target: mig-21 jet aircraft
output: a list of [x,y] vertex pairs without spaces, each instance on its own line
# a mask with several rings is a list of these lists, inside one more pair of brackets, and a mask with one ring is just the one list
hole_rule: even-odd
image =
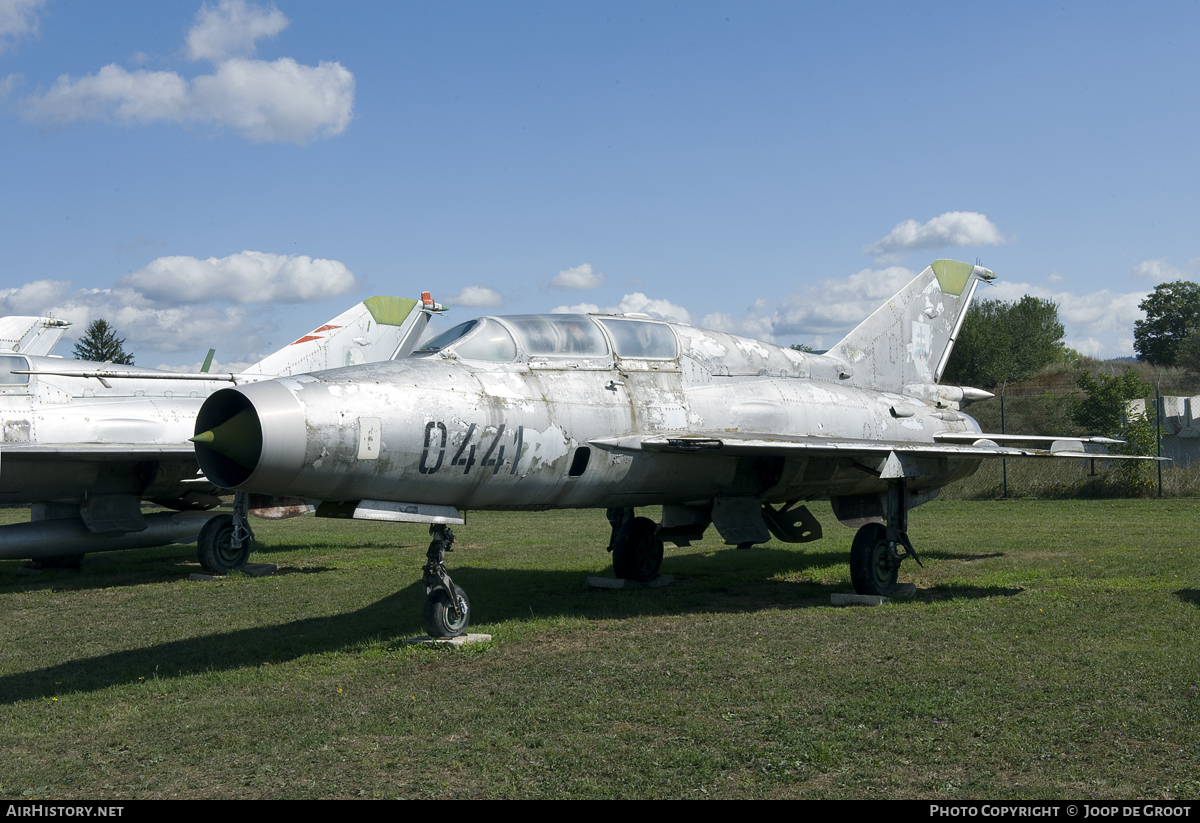
[[[907,534],[907,511],[933,498],[942,486],[971,475],[986,457],[1082,457],[1085,441],[1114,443],[1102,438],[1062,439],[985,434],[960,408],[991,393],[938,383],[978,283],[995,278],[985,267],[938,259],[824,355],[802,353],[777,345],[635,315],[558,314],[479,318],[453,327],[402,360],[343,368],[223,389],[206,400],[196,420],[196,455],[205,477],[226,488],[321,501],[317,515],[429,523],[432,536],[425,572],[425,628],[434,637],[461,634],[469,623],[469,599],[447,574],[443,559],[463,510],[607,509],[614,569],[618,577],[645,581],[658,574],[665,540],[685,546],[713,525],[728,545],[749,546],[771,538],[801,543],[821,537],[821,527],[804,503],[827,498],[841,523],[858,527],[849,562],[858,593],[886,595],[894,590],[901,561],[917,554]],[[662,505],[661,523],[635,515],[636,507]]]
[[[197,541],[202,566],[220,574],[244,565],[251,544],[232,535],[231,514],[208,517],[181,513],[209,511],[219,504],[221,490],[199,474],[189,436],[194,432],[194,419],[205,398],[223,386],[407,356],[418,341],[432,313],[442,309],[425,294],[422,301],[395,297],[372,297],[236,375],[210,373],[186,374],[46,356],[68,323],[47,318],[13,317],[0,319],[0,504],[30,504],[31,522],[0,526],[0,559],[34,558],[49,566],[77,566],[86,553]],[[143,515],[142,500],[175,510]]]

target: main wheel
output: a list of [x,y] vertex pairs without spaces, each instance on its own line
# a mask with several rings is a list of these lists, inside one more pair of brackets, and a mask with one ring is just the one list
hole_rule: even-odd
[[898,567],[894,567],[889,559],[885,525],[877,523],[868,523],[860,528],[854,538],[851,549],[850,567],[852,580],[857,594],[889,596],[895,588],[898,576]]
[[458,636],[464,633],[469,623],[470,611],[469,601],[464,591],[459,586],[454,585],[455,594],[461,598],[463,606],[461,616],[456,615],[449,596],[444,589],[437,589],[427,597],[423,611],[423,625],[427,634],[435,638],[449,638]]
[[656,537],[657,525],[651,520],[644,517],[637,517],[625,523],[619,531],[613,544],[613,565],[615,574],[619,578],[645,582],[657,576],[663,557],[663,542]]
[[241,548],[233,548],[232,541],[234,528],[232,515],[222,514],[208,520],[200,531],[198,539],[198,557],[202,568],[213,573],[223,575],[243,568],[247,561],[251,546],[250,539],[243,539]]

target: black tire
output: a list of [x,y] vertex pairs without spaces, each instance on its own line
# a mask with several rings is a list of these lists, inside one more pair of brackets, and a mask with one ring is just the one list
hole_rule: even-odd
[[457,596],[461,597],[466,607],[461,617],[456,615],[448,593],[443,589],[437,589],[427,597],[423,611],[423,626],[429,636],[435,638],[451,638],[464,634],[469,624],[470,614],[469,599],[461,588],[456,585],[454,587]]
[[852,543],[850,563],[851,576],[855,590],[858,594],[888,596],[893,592],[897,584],[898,568],[889,568],[887,561],[887,542],[885,525],[878,523],[868,523],[860,528],[856,534]]
[[82,553],[75,554],[66,554],[37,558],[37,562],[44,568],[57,569],[79,569],[86,554]]
[[619,531],[614,542],[612,551],[614,572],[618,578],[644,582],[654,579],[658,574],[663,558],[663,542],[656,537],[657,525],[651,520],[644,517],[637,517],[625,523]]
[[202,527],[198,539],[198,558],[201,565],[206,571],[222,575],[242,569],[246,564],[251,548],[251,540],[244,539],[239,550],[232,547],[233,525],[233,517],[227,513],[212,518]]

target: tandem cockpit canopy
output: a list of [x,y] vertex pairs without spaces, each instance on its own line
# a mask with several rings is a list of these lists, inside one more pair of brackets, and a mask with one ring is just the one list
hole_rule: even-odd
[[656,321],[611,317],[594,318],[581,314],[556,314],[552,315],[521,315],[498,318],[487,317],[462,323],[434,338],[413,353],[413,357],[424,357],[446,350],[463,359],[496,362],[517,360],[519,353],[537,357],[607,357],[613,349],[618,357],[673,359],[678,351],[675,336],[668,325]]
[[449,348],[458,356],[466,359],[496,362],[514,361],[517,357],[516,345],[512,336],[504,326],[492,318],[481,318],[460,324],[437,336],[416,350],[412,356],[417,357],[427,356]]

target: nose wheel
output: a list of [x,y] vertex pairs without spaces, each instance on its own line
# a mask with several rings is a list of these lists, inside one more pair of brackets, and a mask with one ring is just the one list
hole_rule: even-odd
[[469,602],[465,593],[460,587],[454,584],[454,595],[452,599],[444,590],[439,589],[430,594],[426,600],[423,611],[423,625],[426,632],[430,637],[441,638],[457,637],[465,632],[469,621]]
[[426,597],[423,613],[423,626],[429,636],[435,638],[450,638],[462,635],[466,630],[469,623],[469,601],[464,591],[452,581],[444,565],[445,553],[452,550],[454,535],[450,528],[442,524],[430,525],[431,539],[423,572]]

